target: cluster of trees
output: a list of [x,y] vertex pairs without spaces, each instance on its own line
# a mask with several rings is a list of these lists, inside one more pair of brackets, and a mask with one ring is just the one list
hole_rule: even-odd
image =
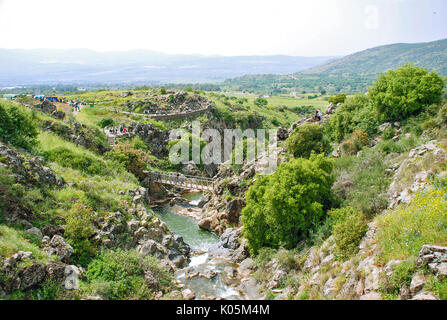
[[385,74],[380,75],[379,78],[370,89],[368,95],[358,95],[348,98],[331,120],[327,128],[327,133],[330,138],[335,141],[340,142],[354,133],[355,131],[360,129],[371,135],[377,132],[377,126],[381,123],[389,121],[404,121],[412,117],[417,116],[428,109],[429,105],[440,103],[444,86],[444,81],[437,73],[430,73],[425,69],[417,67],[411,64],[408,64],[398,69],[389,71]]
[[[430,111],[432,105],[440,103],[445,81],[435,73],[430,73],[425,69],[409,64],[381,75],[370,89],[368,95],[358,95],[348,98],[343,93],[329,99],[333,103],[343,103],[327,124],[307,124],[300,127],[287,139],[285,145],[290,155],[294,157],[291,161],[281,165],[273,175],[258,178],[246,194],[247,205],[242,212],[242,218],[244,234],[248,241],[250,251],[256,254],[262,247],[280,248],[278,247],[293,248],[302,241],[308,239],[310,234],[321,226],[323,221],[329,219],[332,233],[337,246],[337,254],[343,258],[355,253],[362,238],[367,230],[366,218],[362,212],[351,207],[337,208],[342,200],[334,195],[332,187],[334,182],[333,161],[325,157],[330,151],[330,142],[343,142],[344,153],[355,154],[368,144],[370,136],[377,133],[377,126],[388,121],[405,121],[422,113]],[[436,123],[440,124],[446,121],[447,107],[440,108]]]

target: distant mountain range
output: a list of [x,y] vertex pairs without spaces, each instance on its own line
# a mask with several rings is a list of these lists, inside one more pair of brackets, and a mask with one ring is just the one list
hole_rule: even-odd
[[36,49],[32,50],[14,49],[0,49],[0,86],[42,84],[71,83],[86,84],[101,83],[105,84],[116,83],[123,84],[130,83],[153,84],[170,82],[174,83],[185,82],[215,82],[248,74],[286,74],[302,71],[322,64],[334,59],[335,57],[260,56],[240,56],[228,57],[224,56],[172,55],[149,51],[109,52],[102,53],[84,49],[64,50]]
[[224,86],[233,90],[275,94],[295,92],[317,92],[323,90],[331,93],[340,92],[352,93],[365,91],[373,82],[379,73],[394,69],[411,62],[418,66],[437,72],[442,76],[447,76],[447,39],[433,42],[410,44],[395,44],[377,47],[363,51],[341,58],[333,60],[305,70],[287,75],[273,75],[269,74],[259,75],[253,74],[226,80]]
[[293,90],[313,90],[318,87],[323,87],[331,91],[355,91],[364,90],[376,77],[378,73],[399,67],[409,61],[447,77],[447,39],[433,42],[410,44],[394,44],[372,48],[342,58],[330,56],[322,57],[274,56],[229,56],[173,55],[150,51],[139,50],[124,52],[97,52],[83,49],[65,50],[36,49],[32,50],[16,49],[0,49],[0,86],[59,84],[119,84],[123,85],[173,83],[221,83],[226,79],[224,86],[230,85],[232,89],[276,93]]

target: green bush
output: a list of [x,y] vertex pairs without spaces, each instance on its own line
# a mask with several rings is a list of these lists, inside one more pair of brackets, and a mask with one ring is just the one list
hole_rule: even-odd
[[380,124],[378,120],[378,115],[375,109],[371,107],[368,97],[364,95],[356,95],[346,99],[345,103],[341,106],[325,125],[325,131],[328,137],[333,141],[341,142],[342,141],[349,136],[357,129],[361,129],[369,135],[374,135],[377,131],[377,126]]
[[81,153],[76,153],[68,148],[62,147],[57,147],[51,150],[43,152],[43,156],[47,159],[51,161],[56,162],[65,167],[69,167],[74,169],[79,170],[88,174],[93,174],[103,175],[105,171],[105,163],[102,161]]
[[250,251],[255,254],[263,247],[278,248],[282,246],[289,249],[294,247],[301,241],[307,239],[311,230],[315,230],[325,218],[325,211],[330,208],[333,200],[331,190],[333,182],[332,171],[333,165],[331,160],[321,155],[313,155],[308,159],[296,159],[280,165],[276,172],[272,175],[258,178],[246,193],[247,205],[242,211],[243,233],[247,240]]
[[65,233],[67,240],[72,246],[74,250],[74,261],[86,267],[91,258],[95,256],[97,248],[91,238],[95,230],[93,222],[94,218],[94,213],[92,209],[80,203],[76,203],[68,213],[68,217],[66,219],[66,224]]
[[447,125],[447,102],[439,111],[437,119],[438,124],[442,127],[446,127]]
[[343,94],[338,94],[335,96],[329,97],[328,102],[333,104],[336,105],[339,103],[343,103],[345,102],[347,97],[346,94],[342,93]]
[[369,140],[368,135],[363,129],[357,129],[349,139],[342,143],[341,148],[344,154],[353,155],[355,155],[360,151],[366,146],[369,144]]
[[417,67],[411,64],[408,64],[395,70],[391,70],[384,74],[381,74],[378,79],[369,90],[369,94],[372,105],[379,112],[381,120],[386,121],[400,121],[420,113],[430,105],[441,101],[441,97],[444,85],[444,80],[436,73],[430,73],[425,69]]
[[261,107],[266,106],[268,104],[268,100],[264,98],[258,98],[256,99],[255,99],[254,103],[256,106]]
[[31,113],[13,104],[0,100],[0,139],[4,142],[9,142],[14,145],[20,147],[29,148],[35,145],[37,141],[36,139],[38,134],[36,125],[34,121]]
[[[156,293],[160,290],[165,293],[172,287],[173,277],[168,271],[159,266],[159,262],[155,257],[149,256],[144,257],[134,250],[126,251],[119,249],[115,251],[104,251],[88,265],[87,280],[89,281],[88,290],[105,298],[113,300],[134,299],[152,299]],[[144,278],[145,272],[150,272],[155,281],[149,287]]]
[[294,157],[309,158],[312,152],[319,153],[328,154],[330,150],[330,145],[328,141],[325,137],[323,127],[317,124],[307,124],[297,128],[293,134],[287,139],[285,143],[288,150]]
[[105,118],[103,119],[98,122],[98,126],[102,128],[103,130],[106,127],[110,127],[115,126],[115,121],[113,119],[109,118]]
[[335,252],[336,256],[344,260],[347,260],[358,252],[360,242],[364,236],[368,229],[365,216],[360,212],[351,207],[345,207],[347,208],[338,209],[330,211],[329,214],[333,220],[332,228],[334,240],[336,245]]
[[106,159],[112,160],[122,164],[126,169],[140,179],[144,179],[145,175],[144,172],[147,168],[147,158],[145,154],[142,150],[136,149],[128,142],[123,142],[125,143],[120,143],[114,146],[113,150],[109,152],[105,155]]

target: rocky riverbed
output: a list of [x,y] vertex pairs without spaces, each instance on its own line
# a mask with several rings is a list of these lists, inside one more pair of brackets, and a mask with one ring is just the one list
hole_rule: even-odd
[[184,268],[176,271],[177,284],[182,290],[183,299],[205,299],[209,300],[224,299],[261,299],[258,292],[256,283],[250,279],[252,261],[248,257],[248,252],[244,242],[240,243],[240,230],[228,229],[219,237],[213,233],[199,228],[197,224],[200,217],[201,210],[196,207],[200,202],[201,193],[183,195],[189,202],[172,206],[164,205],[154,210],[172,231],[183,237],[184,241],[191,247],[191,258],[189,264]]

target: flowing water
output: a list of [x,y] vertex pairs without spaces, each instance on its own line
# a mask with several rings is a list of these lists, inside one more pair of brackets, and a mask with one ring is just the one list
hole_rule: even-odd
[[[227,261],[216,259],[209,259],[207,253],[211,246],[216,245],[219,241],[219,237],[212,233],[199,228],[195,219],[178,214],[178,211],[185,207],[185,205],[172,207],[165,205],[154,210],[173,232],[183,237],[184,241],[189,244],[192,250],[191,259],[189,265],[185,268],[176,272],[176,276],[184,285],[195,293],[197,299],[213,297],[217,298],[232,299],[242,299],[241,295],[236,289],[238,284],[237,281],[228,277],[225,271],[225,267],[234,267],[231,263]],[[200,193],[185,194],[183,197],[190,201],[189,206],[197,206],[202,194]],[[208,279],[202,276],[187,277],[186,275],[197,274],[203,275],[217,275]]]

